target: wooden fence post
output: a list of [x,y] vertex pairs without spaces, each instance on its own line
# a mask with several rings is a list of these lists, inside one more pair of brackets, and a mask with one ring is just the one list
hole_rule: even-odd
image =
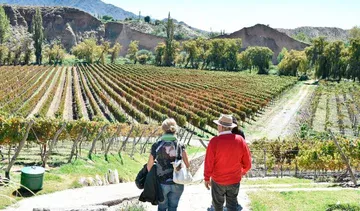
[[264,177],[266,177],[267,173],[266,157],[266,151],[265,147],[263,151],[264,153]]

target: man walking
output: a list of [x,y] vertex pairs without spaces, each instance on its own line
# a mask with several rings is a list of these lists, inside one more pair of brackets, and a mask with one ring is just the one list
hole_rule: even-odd
[[232,134],[231,130],[238,125],[233,123],[231,115],[224,115],[222,114],[218,120],[214,120],[214,123],[218,125],[218,136],[211,139],[206,152],[204,175],[205,185],[208,190],[211,185],[212,201],[215,211],[222,211],[225,200],[226,198],[226,206],[228,211],[236,211],[238,206],[237,196],[239,191],[241,178],[251,167],[251,158],[249,149],[244,139],[240,135]]

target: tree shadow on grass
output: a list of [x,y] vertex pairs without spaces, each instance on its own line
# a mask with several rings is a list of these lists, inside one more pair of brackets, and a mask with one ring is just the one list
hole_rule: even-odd
[[326,211],[358,211],[360,210],[360,206],[359,205],[351,204],[330,204],[329,206],[328,204]]
[[29,197],[35,196],[37,192],[41,191],[41,188],[40,190],[32,191],[29,190],[24,188],[20,188],[16,190],[12,193],[13,196],[18,197],[28,198]]
[[[207,207],[207,211],[215,211],[215,209],[212,204],[208,209]],[[243,209],[243,207],[239,204],[238,203],[237,210],[238,211],[242,211]],[[223,210],[223,211],[227,211],[227,209],[224,205]]]

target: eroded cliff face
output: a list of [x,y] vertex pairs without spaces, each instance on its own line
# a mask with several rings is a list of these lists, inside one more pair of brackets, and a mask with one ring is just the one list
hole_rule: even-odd
[[270,48],[274,53],[272,60],[273,64],[277,64],[277,57],[280,52],[284,46],[288,50],[303,50],[309,45],[298,41],[288,36],[284,33],[278,31],[265,25],[257,24],[257,25],[250,27],[242,29],[231,34],[227,35],[220,36],[220,38],[242,38],[242,46],[244,49],[250,46],[262,46]]
[[[104,40],[109,41],[113,44],[119,41],[123,47],[119,55],[126,55],[129,43],[134,40],[139,40],[139,49],[145,49],[153,52],[159,42],[164,42],[165,38],[143,33],[133,29],[129,26],[121,23],[111,22],[104,24],[99,20],[91,15],[78,9],[63,7],[40,7],[43,15],[43,23],[46,41],[49,43],[56,41],[60,41],[67,50],[71,50],[71,48],[83,40],[91,37],[95,38],[99,41]],[[228,35],[219,36],[219,38],[241,38],[244,49],[250,46],[264,46],[268,47],[274,52],[273,63],[277,64],[277,56],[284,46],[289,50],[302,50],[309,45],[298,41],[288,36],[284,33],[278,31],[265,25],[258,24],[252,27],[245,28]],[[6,6],[5,4],[4,9],[10,20],[13,30],[23,31],[25,30],[17,30],[20,28],[30,30],[32,25],[32,20],[36,7]]]
[[[41,7],[45,37],[48,42],[52,42],[57,40],[61,42],[66,49],[69,50],[79,42],[89,37],[93,37],[99,40],[104,37],[105,31],[105,26],[100,21],[89,14],[73,8],[59,7]],[[32,26],[32,18],[35,13],[35,7],[22,7],[4,6],[5,11],[10,20],[11,25],[15,28],[23,27],[30,30]]]
[[[43,18],[44,33],[47,42],[51,43],[59,40],[68,51],[74,46],[85,39],[92,37],[97,39],[98,41],[105,40],[109,41],[113,44],[116,42],[120,42],[123,47],[120,54],[125,55],[127,51],[129,43],[133,40],[139,40],[139,49],[144,49],[153,51],[157,44],[164,41],[164,38],[159,37],[152,35],[139,32],[130,28],[130,27],[120,23],[110,23],[104,24],[96,18],[87,13],[77,9],[64,7],[41,7]],[[27,28],[25,29],[30,30],[32,26],[32,18],[35,13],[35,7],[29,7],[7,6],[5,4],[4,9],[10,20],[10,22],[14,29]]]
[[118,42],[120,42],[123,47],[120,53],[122,56],[126,55],[128,47],[131,41],[135,40],[139,41],[139,49],[145,49],[153,51],[159,42],[165,42],[165,38],[152,35],[143,33],[132,29],[128,26],[124,24],[120,23],[111,22],[106,24],[105,31],[105,39],[113,43]]

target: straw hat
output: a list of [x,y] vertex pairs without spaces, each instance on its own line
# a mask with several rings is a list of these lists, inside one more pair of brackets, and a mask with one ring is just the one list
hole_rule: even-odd
[[220,118],[218,120],[214,120],[213,122],[218,125],[220,125],[226,127],[233,128],[237,126],[237,124],[233,123],[233,119],[231,115],[229,115],[221,114]]

